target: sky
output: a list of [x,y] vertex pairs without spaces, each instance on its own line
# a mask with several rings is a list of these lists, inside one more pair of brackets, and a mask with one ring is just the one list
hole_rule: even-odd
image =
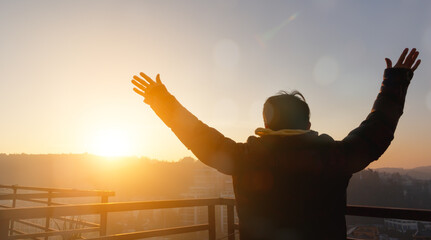
[[89,153],[107,155],[143,156],[170,161],[176,161],[186,156],[193,156],[132,89],[131,77],[142,71],[153,77],[160,73],[162,81],[176,98],[201,120],[236,141],[243,142],[259,127],[263,127],[262,108],[265,99],[281,90],[299,90],[305,97],[311,109],[312,130],[331,135],[334,139],[341,140],[366,117],[379,90],[387,56],[395,63],[403,49],[415,47],[419,50],[422,61],[409,88],[404,112],[397,129],[393,143],[379,161],[372,163],[370,167],[399,167],[408,168],[431,165],[431,86],[429,62],[431,52],[431,1],[401,1],[393,0],[371,1],[320,0],[308,1],[219,0],[207,1],[160,1],[100,0],[50,1],[0,0],[0,153]]

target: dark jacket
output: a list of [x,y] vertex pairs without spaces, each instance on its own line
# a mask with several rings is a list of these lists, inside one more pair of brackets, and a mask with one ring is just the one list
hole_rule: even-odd
[[358,128],[354,129],[342,141],[334,141],[330,136],[312,131],[303,134],[287,136],[283,135],[265,135],[260,137],[250,136],[246,143],[238,143],[224,136],[216,130],[207,126],[189,112],[161,85],[149,91],[146,101],[156,113],[172,130],[185,146],[192,151],[199,160],[225,174],[232,175],[240,227],[241,240],[256,239],[346,239],[345,213],[346,199],[346,189],[352,174],[363,169],[383,154],[392,141],[397,124],[402,113],[407,89],[413,74],[412,70],[391,68],[385,70],[383,84],[371,112]]

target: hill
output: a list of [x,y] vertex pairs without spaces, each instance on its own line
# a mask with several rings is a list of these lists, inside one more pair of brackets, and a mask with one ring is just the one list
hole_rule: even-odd
[[390,173],[390,174],[394,173],[398,173],[402,175],[407,175],[413,178],[425,180],[431,180],[431,166],[420,166],[422,167],[411,168],[413,169],[395,168],[381,168],[373,169],[378,172]]

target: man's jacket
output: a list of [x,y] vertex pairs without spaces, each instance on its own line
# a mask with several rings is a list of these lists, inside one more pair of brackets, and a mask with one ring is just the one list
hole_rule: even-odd
[[346,201],[346,189],[352,174],[363,169],[383,154],[394,137],[394,133],[399,119],[402,114],[407,89],[413,74],[412,70],[397,68],[385,69],[383,84],[371,112],[364,121],[341,141],[335,141],[330,136],[312,131],[298,131],[294,130],[274,131],[261,129],[257,132],[261,137],[252,136],[244,143],[238,143],[224,136],[216,130],[204,124],[188,111],[161,85],[150,90],[145,100],[188,149],[192,151],[199,160],[225,174],[232,175],[240,227],[241,240],[258,239],[346,239],[345,213]]

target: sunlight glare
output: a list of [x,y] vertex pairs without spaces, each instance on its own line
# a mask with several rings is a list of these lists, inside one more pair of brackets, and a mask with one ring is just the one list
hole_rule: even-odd
[[130,154],[130,139],[124,131],[114,130],[105,130],[101,131],[94,137],[93,146],[93,153],[97,155],[109,157],[124,156]]

